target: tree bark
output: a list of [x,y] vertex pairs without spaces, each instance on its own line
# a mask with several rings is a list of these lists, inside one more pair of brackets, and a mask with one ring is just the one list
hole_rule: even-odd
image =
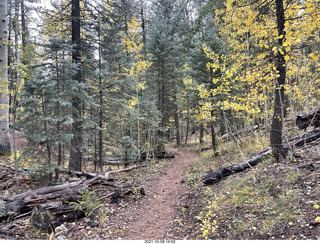
[[21,32],[22,50],[22,59],[21,59],[23,64],[27,64],[27,61],[26,48],[28,44],[27,39],[27,30],[25,14],[25,9],[24,0],[20,0],[21,2],[21,30],[22,28]]
[[0,111],[0,131],[1,136],[0,151],[1,154],[6,154],[10,153],[11,147],[10,141],[9,120],[9,103],[8,80],[8,75],[7,71],[8,57],[7,49],[8,33],[8,28],[7,23],[8,25],[7,14],[7,0],[0,0],[0,82],[1,86],[0,103],[1,108]]
[[[73,137],[71,141],[70,157],[69,162],[69,168],[72,170],[76,170],[81,171],[82,163],[82,132],[81,111],[82,107],[81,104],[81,100],[77,94],[73,94],[72,105],[73,110],[72,115],[73,119],[72,130]],[[80,68],[81,60],[81,43],[80,30],[81,26],[80,19],[80,0],[72,0],[72,11],[71,15],[72,21],[72,42],[75,46],[72,52],[72,61],[76,64],[78,69],[74,79],[77,83],[81,83],[81,66]]]
[[189,133],[190,127],[190,110],[188,105],[187,112],[187,118],[186,131],[185,140],[185,144],[187,144],[188,140]]
[[99,149],[98,153],[99,157],[99,168],[102,172],[103,164],[103,133],[102,129],[103,125],[103,105],[104,101],[103,96],[103,89],[102,70],[102,63],[101,36],[101,27],[99,22],[99,34],[98,32],[99,38],[99,100],[100,104],[99,113],[99,128],[100,126],[99,133]]
[[[178,105],[176,104],[174,104],[175,109],[174,113],[174,117],[176,130],[176,143],[179,147],[181,145],[180,130],[179,116]],[[177,101],[176,95],[175,94],[174,97],[176,103]]]
[[200,144],[203,144],[204,142],[204,127],[202,122],[199,127],[201,128],[199,128],[200,130],[199,140]]
[[216,152],[217,148],[216,143],[216,136],[214,128],[214,122],[213,120],[214,116],[214,112],[212,109],[211,114],[211,138],[212,142],[211,143],[213,151]]
[[[275,60],[275,64],[278,75],[276,85],[275,91],[274,110],[272,121],[270,137],[270,144],[273,150],[273,154],[276,160],[278,161],[286,155],[282,142],[283,121],[284,117],[284,87],[286,76],[286,68],[285,56],[286,54],[284,49],[282,53],[278,51]],[[278,43],[281,48],[285,39],[284,23],[285,23],[284,13],[283,0],[276,0],[276,9],[277,23],[278,37]]]

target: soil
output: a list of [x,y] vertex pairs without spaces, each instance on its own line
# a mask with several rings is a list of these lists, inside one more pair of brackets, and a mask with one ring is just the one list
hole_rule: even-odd
[[183,196],[186,190],[185,183],[185,173],[186,169],[194,157],[191,153],[184,152],[180,152],[178,157],[171,161],[170,165],[167,169],[160,177],[149,182],[145,186],[146,196],[139,202],[139,206],[134,209],[129,215],[136,217],[132,218],[128,218],[123,221],[126,223],[126,231],[123,232],[118,236],[123,239],[133,240],[140,239],[144,240],[175,239],[175,237],[169,234],[170,223],[175,220],[176,214],[176,207],[179,201]]
[[[169,147],[168,151],[177,154],[174,159],[161,161],[150,167],[138,169],[133,172],[123,173],[116,176],[118,181],[137,187],[143,187],[145,194],[134,194],[122,197],[113,202],[108,198],[103,199],[103,207],[105,211],[105,220],[96,227],[90,227],[90,218],[83,218],[76,221],[64,224],[67,230],[62,239],[89,240],[97,239],[104,240],[164,240],[203,239],[201,228],[201,222],[195,218],[205,207],[203,203],[203,193],[207,186],[200,184],[196,190],[194,185],[188,183],[186,173],[190,164],[195,161],[197,154],[186,150]],[[319,202],[320,165],[318,153],[320,149],[320,142],[318,141],[301,150],[299,160],[293,164],[300,169],[301,174],[295,186],[305,193],[299,201],[299,221],[294,221],[289,225],[285,225],[270,236],[260,236],[251,231],[246,239],[319,239],[320,223],[313,220],[319,215],[319,210],[314,209],[314,204]],[[27,219],[17,223],[17,229],[14,235],[0,237],[7,239],[50,239],[49,234],[36,231],[31,229]],[[282,174],[283,168],[292,163],[287,160],[269,168],[267,174],[278,180],[277,184],[281,185]],[[109,191],[105,186],[97,186],[94,190],[98,193]],[[223,186],[224,180],[213,186],[216,192]],[[229,239],[229,235],[223,233],[228,231],[227,226],[222,232],[221,239]],[[245,239],[240,235],[232,238],[239,239]],[[247,171],[238,174],[244,176]],[[313,166],[310,172],[310,162]],[[302,226],[301,221],[307,222]]]
[[[182,223],[178,216],[180,202],[185,195],[187,190],[185,175],[187,168],[196,156],[192,153],[174,148],[168,148],[168,152],[176,154],[175,158],[166,162],[164,167],[158,165],[159,172],[153,175],[149,175],[145,172],[146,178],[139,182],[138,178],[134,179],[135,184],[141,185],[142,183],[145,192],[145,196],[140,195],[121,198],[118,202],[112,204],[106,203],[108,214],[106,223],[96,228],[91,228],[85,220],[81,220],[76,223],[68,223],[67,227],[69,230],[66,239],[104,239],[137,240],[167,240],[182,239],[174,229],[176,224]],[[126,175],[126,178],[138,176]]]

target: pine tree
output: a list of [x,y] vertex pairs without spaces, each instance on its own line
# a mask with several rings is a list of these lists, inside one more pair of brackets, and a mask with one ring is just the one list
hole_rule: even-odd
[[[73,78],[76,68],[70,61],[66,53],[72,51],[72,47],[68,40],[58,39],[50,39],[48,44],[43,45],[44,53],[39,55],[45,63],[32,70],[32,74],[25,84],[21,105],[23,109],[18,115],[23,118],[17,122],[17,126],[24,131],[23,135],[29,143],[25,149],[25,156],[29,155],[30,153],[34,153],[33,158],[37,158],[37,162],[40,166],[43,172],[46,172],[50,181],[55,170],[57,180],[59,169],[63,163],[62,147],[68,147],[72,136],[70,129],[72,122],[72,118],[70,115],[72,110],[71,105],[70,92],[74,85]],[[46,151],[46,158],[41,154]],[[57,156],[54,154],[58,151]]]
[[[82,112],[82,103],[80,98],[78,94],[74,94],[72,100],[72,105],[73,109],[72,113],[73,121],[72,128],[72,132],[73,136],[71,142],[71,146],[69,164],[69,168],[72,170],[76,170],[81,171],[82,163],[82,145],[83,145],[81,116]],[[77,69],[74,79],[79,87],[82,81],[81,74],[81,38],[80,33],[81,29],[80,14],[80,0],[72,0],[72,10],[71,14],[72,28],[72,43],[74,46],[72,53],[72,62],[76,65]]]
[[[179,82],[178,76],[178,71],[183,65],[183,60],[179,54],[179,51],[182,50],[182,44],[179,35],[179,24],[181,22],[183,11],[185,4],[179,5],[177,1],[162,1],[161,0],[153,2],[153,15],[149,29],[149,40],[147,40],[147,49],[151,56],[152,65],[150,70],[151,70],[156,88],[158,108],[162,116],[162,119],[159,127],[158,135],[162,140],[168,138],[168,133],[166,130],[169,126],[170,117],[174,115],[174,111],[179,111],[175,107],[173,96],[177,89],[174,83]],[[176,125],[178,125],[178,116],[176,113]]]

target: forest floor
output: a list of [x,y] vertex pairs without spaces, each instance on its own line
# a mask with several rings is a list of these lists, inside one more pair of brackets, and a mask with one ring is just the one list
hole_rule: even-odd
[[108,208],[108,219],[106,229],[101,229],[102,226],[92,231],[89,226],[85,227],[85,224],[75,225],[71,222],[68,226],[75,231],[69,231],[70,235],[66,236],[67,239],[111,239],[134,240],[164,240],[181,239],[176,237],[180,229],[174,230],[173,228],[179,221],[177,210],[180,201],[186,193],[186,180],[185,176],[187,168],[195,158],[194,154],[186,151],[169,148],[169,152],[176,154],[175,158],[171,160],[166,160],[164,164],[155,166],[153,172],[146,172],[139,175],[139,179],[134,176],[135,180],[139,180],[145,191],[145,196],[140,195],[136,199],[130,198],[124,198],[113,204],[110,204]]
[[[179,148],[170,146],[166,149],[175,154],[175,158],[151,162],[149,166],[117,174],[116,181],[122,184],[133,186],[137,189],[144,188],[144,193],[137,191],[130,195],[125,195],[113,200],[109,198],[102,198],[98,226],[91,226],[91,218],[87,217],[63,224],[65,228],[62,239],[71,240],[160,240],[237,239],[265,239],[270,240],[277,239],[320,240],[320,139],[295,151],[296,158],[287,158],[277,163],[269,156],[253,169],[249,169],[235,175],[230,176],[217,184],[209,186],[203,184],[201,178],[209,169],[214,170],[241,161],[243,156],[249,158],[268,144],[254,135],[250,135],[247,139],[243,138],[242,152],[238,152],[238,145],[230,143],[227,148],[221,143],[218,156],[210,150],[201,152],[199,144],[192,144]],[[58,237],[33,229],[27,219],[17,223],[16,239],[59,239]],[[103,185],[97,185],[92,189],[98,196],[115,189]],[[23,186],[27,187],[26,180]]]

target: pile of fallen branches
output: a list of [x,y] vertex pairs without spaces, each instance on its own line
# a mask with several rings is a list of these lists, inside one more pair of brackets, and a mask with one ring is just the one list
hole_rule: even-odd
[[[93,187],[95,185],[101,185],[110,187],[114,190],[104,192],[102,196],[105,199],[110,197],[110,201],[113,201],[117,198],[133,193],[134,187],[130,185],[125,185],[110,176],[125,171],[130,171],[148,165],[138,165],[133,167],[110,171],[100,174],[72,171],[72,175],[77,177],[70,177],[68,181],[63,184],[44,187],[37,189],[31,189],[19,194],[8,196],[4,196],[3,200],[0,200],[0,234],[3,233],[8,234],[14,226],[16,221],[22,218],[29,218],[33,214],[38,213],[37,221],[34,225],[40,229],[51,231],[65,222],[73,221],[82,217],[84,217],[84,213],[80,211],[76,211],[74,205],[70,205],[70,202],[77,202],[82,192]],[[1,171],[5,173],[0,173],[0,180],[11,173],[4,170]],[[50,218],[49,222],[45,220],[47,211],[50,211]],[[9,165],[8,167],[3,164],[0,166],[4,169],[6,168],[12,170]],[[141,194],[145,194],[143,188],[140,189]]]

